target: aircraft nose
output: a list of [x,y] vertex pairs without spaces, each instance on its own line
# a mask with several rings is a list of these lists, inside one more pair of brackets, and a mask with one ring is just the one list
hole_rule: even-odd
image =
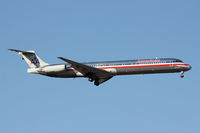
[[191,65],[188,64],[186,67],[187,71],[192,69]]
[[191,70],[192,68],[191,64],[190,66],[189,64],[188,69]]

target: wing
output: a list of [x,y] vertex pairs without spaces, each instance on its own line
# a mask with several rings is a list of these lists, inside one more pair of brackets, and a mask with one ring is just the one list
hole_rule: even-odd
[[95,80],[95,85],[98,85],[108,80],[114,76],[113,74],[104,70],[97,68],[93,67],[83,64],[67,59],[62,57],[57,57],[60,59],[65,61],[66,62],[71,64],[71,66],[81,73],[86,77],[90,78],[91,80]]

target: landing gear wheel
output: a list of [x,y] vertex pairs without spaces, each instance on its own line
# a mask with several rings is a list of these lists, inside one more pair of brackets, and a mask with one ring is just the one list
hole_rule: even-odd
[[95,79],[89,78],[88,77],[88,81],[93,82],[94,80]]
[[99,82],[97,80],[96,82],[95,80],[94,85],[99,86]]
[[184,72],[182,70],[181,75],[180,77],[183,78],[184,76]]

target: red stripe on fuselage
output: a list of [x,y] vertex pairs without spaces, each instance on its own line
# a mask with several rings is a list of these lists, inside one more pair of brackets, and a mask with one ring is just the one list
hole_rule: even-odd
[[[164,66],[175,66],[182,65],[187,66],[190,64],[179,63],[175,63],[177,64],[148,64],[138,65],[124,66],[119,66],[105,67],[99,67],[99,69],[106,69],[121,68],[129,68],[144,67],[153,67],[157,66],[155,67]],[[67,69],[67,71],[74,71],[77,69]]]

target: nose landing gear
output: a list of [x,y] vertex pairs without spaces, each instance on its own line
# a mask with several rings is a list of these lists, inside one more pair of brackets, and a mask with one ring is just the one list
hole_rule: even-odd
[[183,78],[184,76],[184,71],[181,71],[181,73],[180,77]]

